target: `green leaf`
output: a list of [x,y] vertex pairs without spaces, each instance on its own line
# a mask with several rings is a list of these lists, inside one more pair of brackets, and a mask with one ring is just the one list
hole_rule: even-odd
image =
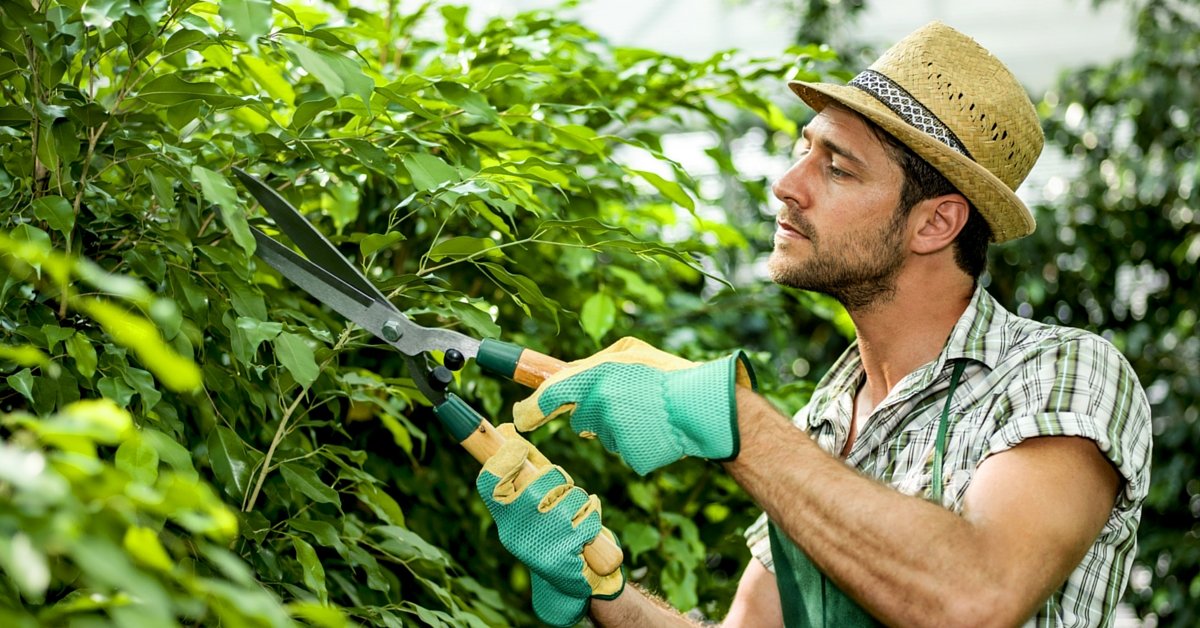
[[128,474],[135,480],[148,486],[153,485],[157,478],[158,474],[159,457],[156,449],[139,436],[134,436],[120,445],[115,455],[115,466]]
[[380,526],[375,528],[374,532],[384,537],[384,541],[379,545],[385,550],[404,560],[418,558],[434,562],[442,562],[444,553],[413,531],[397,526]]
[[334,549],[344,554],[346,550],[346,546],[342,541],[336,528],[328,522],[318,520],[293,518],[288,521],[289,526],[294,530],[307,533],[321,546]]
[[292,540],[296,553],[297,559],[302,567],[304,583],[312,591],[317,594],[318,598],[323,604],[327,602],[328,597],[325,584],[325,572],[317,556],[315,549],[307,542],[294,536]]
[[597,139],[597,133],[590,128],[579,125],[563,125],[550,128],[557,142],[570,149],[577,150],[588,154],[600,156],[604,151],[604,144]]
[[583,329],[598,345],[606,333],[611,330],[615,322],[617,310],[614,300],[607,294],[598,292],[590,296],[583,305],[580,316]]
[[662,573],[662,585],[669,601],[675,608],[694,608],[699,602],[696,591],[697,579],[696,570],[678,562],[668,562]]
[[169,56],[181,51],[197,47],[197,44],[210,40],[205,33],[199,31],[185,28],[177,31],[171,35],[163,46],[162,53],[165,56]]
[[262,342],[275,339],[282,331],[283,326],[280,322],[263,321],[248,317],[242,316],[236,320],[236,326],[245,336],[248,343],[249,355],[253,355]]
[[385,522],[399,526],[405,526],[405,517],[399,504],[385,491],[372,483],[366,482],[357,485],[356,491],[360,498]]
[[370,101],[374,88],[374,80],[364,74],[360,65],[355,61],[343,56],[313,50],[299,43],[289,40],[282,40],[283,45],[295,55],[298,63],[319,82],[331,96],[338,97],[348,93],[359,96],[370,113]]
[[[501,329],[488,312],[475,305],[458,301],[452,301],[447,304],[455,317],[462,321],[477,337],[494,338],[501,336]],[[486,308],[490,304],[481,304]]]
[[431,259],[438,260],[446,257],[457,258],[469,257],[482,251],[495,248],[497,243],[492,239],[467,236],[457,236],[439,243],[432,248],[428,254]]
[[65,235],[71,232],[75,223],[75,214],[70,202],[64,197],[51,195],[39,198],[33,202],[33,212],[36,217],[46,222],[49,227]]
[[322,99],[303,102],[297,107],[290,124],[294,128],[298,128],[306,126],[321,113],[329,111],[335,107],[337,103],[334,98],[322,98]]
[[396,231],[391,231],[385,234],[370,234],[363,238],[359,245],[361,255],[365,258],[374,254],[382,249],[387,248],[400,241],[405,240],[405,236],[401,233]]
[[134,350],[145,365],[168,389],[178,392],[198,391],[203,383],[200,369],[194,362],[177,354],[172,348],[165,344],[154,325],[138,315],[102,300],[90,298],[81,298],[76,302],[78,307],[98,322],[117,343]]
[[256,242],[252,233],[247,219],[237,200],[236,191],[224,176],[216,172],[200,166],[192,166],[192,175],[199,183],[204,196],[207,200],[218,205],[225,223],[229,229],[234,239],[242,248],[248,256],[253,255],[256,248]]
[[134,526],[126,530],[123,543],[125,550],[136,562],[169,575],[174,569],[174,563],[162,545],[156,532],[148,527]]
[[528,313],[528,305],[532,304],[541,308],[551,315],[557,326],[559,306],[555,301],[546,297],[536,282],[526,276],[513,274],[500,265],[491,263],[477,263],[479,267],[486,269],[495,280],[515,292],[510,292],[510,296]]
[[6,381],[13,390],[15,390],[27,399],[30,403],[34,403],[33,389],[33,376],[30,368],[25,368],[18,372],[7,377]]
[[0,360],[11,361],[20,366],[46,366],[50,364],[50,359],[46,354],[36,347],[32,345],[0,345]]
[[302,601],[295,601],[287,603],[287,609],[293,617],[303,619],[306,624],[322,628],[348,628],[360,624],[350,622],[342,609],[336,606],[329,605],[327,599],[320,602]]
[[461,180],[459,172],[436,156],[426,153],[411,153],[403,155],[401,160],[411,177],[416,188],[421,191],[433,190],[449,182],[457,182]]
[[319,368],[315,360],[313,350],[301,336],[288,332],[282,332],[272,342],[277,357],[280,362],[303,388],[307,388],[319,377]]
[[168,465],[179,475],[188,479],[196,479],[198,474],[193,465],[191,452],[177,441],[158,431],[144,426],[139,433],[142,441],[154,448],[160,460]]
[[130,414],[108,399],[88,399],[72,403],[48,420],[42,421],[35,430],[42,437],[50,440],[64,436],[68,437],[79,436],[99,443],[112,444],[123,442],[134,427]]
[[61,327],[54,324],[41,325],[41,331],[46,335],[46,348],[52,352],[54,351],[58,344],[76,333],[74,329]]
[[337,492],[322,482],[315,471],[305,466],[291,463],[284,463],[280,468],[282,476],[288,485],[314,501],[321,503],[328,503],[340,505],[340,499]]
[[91,378],[95,373],[98,362],[97,353],[87,336],[81,332],[77,332],[66,340],[65,347],[68,354],[75,362],[76,367],[80,374],[86,378]]
[[201,82],[189,83],[173,73],[157,77],[142,87],[136,98],[156,105],[167,106],[175,106],[195,101],[201,101],[217,108],[226,108],[239,106],[245,104],[241,98],[230,95],[214,83]]
[[620,539],[622,546],[630,555],[631,560],[636,560],[639,555],[657,547],[661,538],[659,531],[654,527],[641,522],[633,522],[621,528]]
[[223,0],[220,4],[220,15],[227,22],[243,41],[254,43],[261,37],[268,34],[271,28],[272,12],[270,0]]
[[275,100],[291,105],[295,100],[296,95],[291,83],[280,72],[279,67],[271,65],[259,58],[248,54],[242,54],[237,58],[249,75]]
[[664,178],[652,172],[631,169],[630,172],[638,175],[648,182],[667,198],[677,204],[691,211],[695,211],[695,205],[693,200],[678,183],[664,179]]
[[218,425],[210,432],[208,440],[209,461],[214,473],[223,486],[227,495],[237,499],[242,499],[248,494],[252,469],[255,463],[249,456],[241,438],[228,427]]
[[121,379],[114,377],[102,377],[96,384],[98,390],[103,397],[112,401],[122,408],[127,408],[131,402],[136,391],[127,384]]
[[449,102],[460,107],[467,112],[485,119],[489,123],[502,123],[494,107],[492,107],[482,95],[460,84],[446,81],[435,82],[435,87],[442,96]]

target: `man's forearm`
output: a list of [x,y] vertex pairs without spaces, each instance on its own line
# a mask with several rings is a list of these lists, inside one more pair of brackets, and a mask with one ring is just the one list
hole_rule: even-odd
[[658,598],[629,583],[620,596],[613,600],[593,599],[590,608],[590,615],[594,623],[603,627],[635,628],[641,626],[671,628],[698,628],[700,624],[693,622]]
[[927,501],[902,494],[861,475],[821,449],[803,432],[796,429],[761,397],[739,389],[739,422],[742,444],[738,458],[725,466],[730,473],[766,511],[773,522],[843,589],[877,617],[889,623],[909,625],[961,623],[965,605],[977,604],[982,609],[995,605],[987,596],[1003,581],[1002,574],[988,571],[994,567],[974,527],[957,515]]

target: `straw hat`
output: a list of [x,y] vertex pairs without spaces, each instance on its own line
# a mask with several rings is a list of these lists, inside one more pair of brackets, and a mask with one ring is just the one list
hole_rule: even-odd
[[792,81],[788,86],[814,110],[820,111],[832,100],[866,117],[903,142],[949,179],[977,208],[992,229],[992,240],[998,243],[1029,235],[1036,226],[1031,212],[1015,193],[1041,152],[1044,141],[1037,114],[1025,90],[1003,64],[971,38],[940,22],[931,22],[900,41],[846,86]]

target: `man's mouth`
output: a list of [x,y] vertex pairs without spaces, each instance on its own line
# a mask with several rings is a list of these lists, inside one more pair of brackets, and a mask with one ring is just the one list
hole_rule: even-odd
[[809,237],[799,228],[790,222],[781,218],[777,218],[777,230],[776,234],[787,238],[798,239],[809,239]]

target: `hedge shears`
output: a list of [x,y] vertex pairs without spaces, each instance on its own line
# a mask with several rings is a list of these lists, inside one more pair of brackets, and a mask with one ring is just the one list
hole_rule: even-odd
[[[433,406],[434,413],[455,439],[480,463],[491,457],[505,441],[490,422],[455,394],[446,392],[455,371],[473,357],[485,372],[506,377],[525,386],[535,387],[565,365],[560,360],[514,344],[492,339],[477,339],[449,329],[423,327],[413,322],[398,309],[288,202],[273,189],[236,166],[233,172],[275,222],[276,226],[303,252],[303,256],[255,228],[250,228],[257,243],[256,254],[281,274],[332,309],[397,350],[401,355],[416,387]],[[623,556],[620,548],[603,534],[584,548],[584,558],[593,571],[605,576],[619,569]],[[426,365],[426,353],[444,351],[443,364],[431,369]],[[536,468],[527,460],[521,481],[532,481]]]

